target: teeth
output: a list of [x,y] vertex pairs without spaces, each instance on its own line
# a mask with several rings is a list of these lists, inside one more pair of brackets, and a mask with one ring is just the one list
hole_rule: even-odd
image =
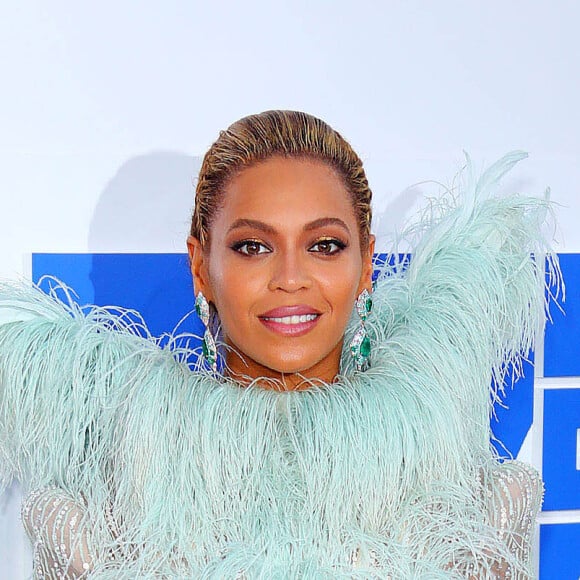
[[280,318],[275,317],[267,318],[268,320],[278,323],[290,325],[294,325],[307,322],[314,320],[317,316],[316,314],[306,314],[304,315],[296,315],[284,317],[278,317]]

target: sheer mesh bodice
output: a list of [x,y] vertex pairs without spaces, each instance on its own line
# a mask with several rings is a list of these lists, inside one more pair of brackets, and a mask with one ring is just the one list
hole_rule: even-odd
[[[83,503],[70,497],[56,487],[33,491],[23,503],[22,512],[23,523],[32,543],[34,551],[34,579],[69,580],[88,578],[92,569],[91,523],[86,519]],[[497,561],[493,563],[494,578],[533,578],[531,555],[535,520],[542,501],[543,485],[536,471],[526,464],[516,461],[500,464],[492,474],[493,482],[480,479],[481,487],[478,492],[484,495],[488,508],[489,521],[505,544],[508,551],[528,570],[528,574],[513,573],[506,561]],[[480,578],[478,562],[457,569],[451,562],[448,569],[466,578]],[[356,552],[351,558],[354,572],[360,562]],[[379,569],[376,576],[381,577]],[[112,528],[114,524],[110,515]]]

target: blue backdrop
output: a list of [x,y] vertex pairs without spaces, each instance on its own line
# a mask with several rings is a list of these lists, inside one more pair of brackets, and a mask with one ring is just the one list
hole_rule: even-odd
[[[195,315],[183,317],[192,311],[194,300],[187,254],[33,254],[33,279],[37,281],[44,275],[54,275],[76,291],[79,304],[113,305],[138,310],[155,336],[176,330],[202,336],[203,327]],[[543,511],[580,509],[580,473],[577,463],[580,422],[580,388],[544,390],[543,459],[543,476],[546,488]],[[555,306],[550,307],[554,324],[547,327],[544,349],[544,374],[549,377],[580,376],[580,281],[580,254],[562,254],[560,260],[567,286],[577,291],[568,293],[564,314]],[[496,405],[492,426],[495,437],[502,443],[495,444],[501,454],[516,456],[532,423],[534,388],[534,369],[531,363],[525,363],[525,376],[518,381],[515,389],[507,388],[503,406]],[[541,548],[540,569],[542,579],[577,580],[580,576],[580,524],[552,524],[541,526],[540,543]]]

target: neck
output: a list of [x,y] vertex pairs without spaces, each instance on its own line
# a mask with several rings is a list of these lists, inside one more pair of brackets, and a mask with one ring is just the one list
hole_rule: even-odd
[[326,357],[309,368],[294,372],[283,372],[266,366],[249,358],[233,349],[229,349],[226,358],[226,366],[224,372],[228,377],[245,386],[252,384],[269,390],[288,391],[306,390],[312,387],[318,387],[334,382],[339,372],[340,358],[342,347],[342,342]]

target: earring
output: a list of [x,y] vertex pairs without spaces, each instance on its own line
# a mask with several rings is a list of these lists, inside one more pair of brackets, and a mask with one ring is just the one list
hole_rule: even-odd
[[199,292],[195,301],[195,309],[197,314],[206,328],[203,338],[202,345],[202,352],[204,357],[214,372],[217,370],[217,350],[215,341],[210,331],[209,327],[210,311],[209,304],[203,293]]
[[372,310],[372,297],[365,288],[359,295],[355,303],[357,313],[361,320],[360,325],[353,338],[350,344],[350,350],[355,362],[356,367],[358,371],[365,371],[368,367],[371,348],[370,340],[365,327],[365,322]]

